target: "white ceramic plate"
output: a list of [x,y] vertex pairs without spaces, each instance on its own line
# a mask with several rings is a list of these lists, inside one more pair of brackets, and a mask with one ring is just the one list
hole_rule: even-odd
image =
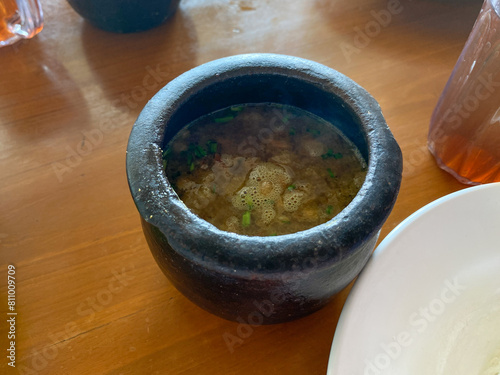
[[346,302],[335,333],[328,366],[328,375],[500,375],[500,182],[469,188],[446,196],[424,207],[405,220],[382,241],[356,282]]

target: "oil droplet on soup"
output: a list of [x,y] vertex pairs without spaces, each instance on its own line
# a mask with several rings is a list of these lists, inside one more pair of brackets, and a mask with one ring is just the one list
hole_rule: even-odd
[[253,236],[267,236],[287,234],[305,230],[326,222],[331,219],[349,204],[358,192],[366,176],[366,163],[356,147],[332,124],[308,112],[295,107],[265,103],[239,105],[220,110],[197,119],[181,130],[168,144],[163,152],[165,171],[168,179],[181,199],[192,212],[222,230]]

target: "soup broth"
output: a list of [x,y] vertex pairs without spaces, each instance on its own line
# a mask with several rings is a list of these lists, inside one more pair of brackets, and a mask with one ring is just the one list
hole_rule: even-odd
[[360,188],[366,176],[366,163],[357,149],[336,127],[315,115],[295,107],[266,103],[240,105],[217,111],[197,119],[181,130],[168,144],[163,153],[165,171],[168,179],[181,199],[195,214],[222,230],[253,236],[267,236],[288,234],[308,229],[330,220],[351,202]]

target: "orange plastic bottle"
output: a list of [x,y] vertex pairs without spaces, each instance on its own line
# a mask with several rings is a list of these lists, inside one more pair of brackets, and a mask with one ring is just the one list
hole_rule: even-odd
[[500,0],[485,0],[484,4],[458,61],[432,115],[428,138],[428,147],[440,167],[453,175],[463,183],[472,185],[500,181]]
[[36,0],[0,0],[0,47],[12,44],[21,39],[26,39],[31,38],[40,32],[43,27],[43,15],[40,3]]

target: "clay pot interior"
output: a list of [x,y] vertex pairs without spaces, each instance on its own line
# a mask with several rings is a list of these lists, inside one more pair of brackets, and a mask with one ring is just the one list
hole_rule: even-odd
[[359,119],[353,112],[340,98],[325,94],[320,88],[313,86],[299,78],[270,74],[250,75],[218,82],[195,93],[173,114],[165,131],[162,147],[166,145],[177,132],[190,122],[204,115],[230,106],[251,103],[274,103],[290,105],[306,110],[326,120],[334,123],[359,149],[364,159],[368,162],[368,153],[367,140],[363,134]]

